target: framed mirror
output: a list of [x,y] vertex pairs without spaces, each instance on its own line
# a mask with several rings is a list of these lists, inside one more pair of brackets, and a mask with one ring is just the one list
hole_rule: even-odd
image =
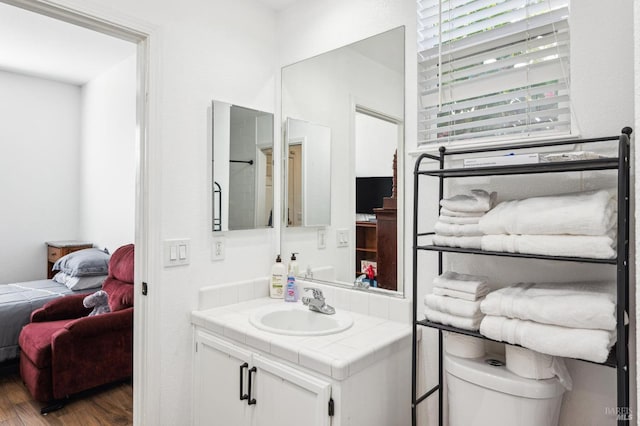
[[[283,183],[283,223],[281,235],[281,253],[285,261],[296,251],[301,277],[351,287],[368,270],[374,275],[367,283],[388,294],[403,294],[402,272],[403,202],[402,184],[404,143],[404,49],[405,27],[400,27],[282,68]],[[317,168],[318,175],[306,185],[296,183],[296,173],[304,175],[304,149],[299,161],[296,157],[299,146],[309,140],[310,135],[319,133],[321,128],[328,137],[323,144],[330,163]],[[305,221],[305,209],[316,215],[316,220]]]
[[213,100],[211,106],[212,140],[212,231],[229,231],[273,227],[273,114]]

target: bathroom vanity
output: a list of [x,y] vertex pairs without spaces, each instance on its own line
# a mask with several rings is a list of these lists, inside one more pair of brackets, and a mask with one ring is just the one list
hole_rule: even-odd
[[[192,312],[191,319],[194,329],[193,414],[192,423],[198,425],[224,424],[231,425],[297,426],[303,424],[311,426],[406,425],[410,424],[410,366],[407,362],[411,349],[411,327],[408,323],[337,308],[338,314],[352,320],[351,324],[341,323],[336,333],[324,334],[322,330],[312,330],[314,321],[327,319],[331,316],[309,311],[299,302],[293,304],[266,297],[259,297],[239,302]],[[254,325],[265,312],[283,312],[287,316],[287,309],[304,316],[309,312],[308,318],[300,317],[296,335],[287,335],[266,331]],[[229,292],[229,287],[216,286],[212,291]],[[263,289],[261,284],[251,283],[252,287]],[[362,298],[370,297],[365,293],[361,293]]]

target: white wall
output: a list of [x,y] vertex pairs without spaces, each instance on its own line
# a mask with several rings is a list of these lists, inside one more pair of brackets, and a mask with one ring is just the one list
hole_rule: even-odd
[[2,217],[0,224],[0,283],[5,283],[46,278],[46,252],[45,241],[66,240],[80,238],[78,224],[79,182],[80,90],[77,86],[0,71],[0,143],[2,147],[0,158],[0,194]]
[[132,56],[96,77],[82,87],[82,104],[80,161],[76,164],[80,171],[80,235],[83,240],[94,242],[95,246],[106,247],[112,252],[121,246],[134,241],[135,217],[136,153],[136,66],[135,45],[131,45]]
[[[617,134],[621,128],[634,122],[633,95],[633,71],[632,3],[618,1],[607,4],[606,9],[596,2],[571,2],[572,55],[571,62],[572,105],[578,129],[583,137],[590,137]],[[301,2],[287,9],[279,15],[280,64],[286,65],[344,45],[398,25],[407,24],[406,71],[406,131],[405,138],[407,151],[416,150],[416,122],[417,108],[415,2],[408,0],[377,2],[363,1],[335,2]],[[563,425],[589,425],[614,424],[614,419],[604,409],[615,409],[615,370],[572,360],[568,364],[574,379],[574,391],[565,398],[561,419]],[[548,280],[567,274],[567,265],[533,263],[520,259],[476,259],[466,256],[454,265],[464,271],[479,271],[498,278],[500,285],[531,276]],[[610,179],[598,174],[595,179],[572,181],[560,186],[557,179],[545,178],[538,186],[514,179],[501,188],[503,198],[521,196],[525,193],[543,193],[551,187],[558,191],[612,184]],[[436,333],[425,330],[423,334],[423,361],[431,386],[437,376],[437,361],[434,350],[437,346]],[[411,215],[412,201],[409,196],[405,206],[405,276],[406,294],[411,297]],[[420,258],[421,290],[416,297],[420,300],[430,290],[429,281],[436,273],[436,255],[423,253]],[[612,275],[600,268],[569,265],[569,272],[577,278],[595,278]],[[421,405],[422,424],[438,424],[434,397]],[[405,156],[405,194],[412,194],[414,156]],[[421,211],[436,210],[437,190],[423,190],[421,196],[424,203]],[[631,401],[635,401],[635,343],[631,338]],[[497,184],[489,179],[478,182],[485,186]],[[633,313],[635,280],[631,284]],[[635,318],[632,318],[631,336],[635,335]],[[423,419],[426,406],[431,414]]]

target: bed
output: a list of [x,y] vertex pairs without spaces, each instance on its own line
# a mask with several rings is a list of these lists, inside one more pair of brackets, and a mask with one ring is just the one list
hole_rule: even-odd
[[19,354],[18,337],[23,326],[29,323],[31,312],[36,309],[41,307],[50,300],[72,294],[82,294],[94,292],[96,288],[75,291],[69,289],[65,285],[49,279],[40,280],[0,285],[0,362],[17,358]]

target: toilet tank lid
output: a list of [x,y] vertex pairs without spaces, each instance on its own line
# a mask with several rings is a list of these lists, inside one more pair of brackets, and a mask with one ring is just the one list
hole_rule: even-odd
[[[535,399],[549,399],[562,395],[565,390],[557,378],[538,380],[521,377],[507,370],[502,356],[489,354],[479,358],[462,358],[446,354],[445,359],[445,371],[460,379],[488,389],[511,395]],[[494,366],[485,361],[489,359],[496,359],[502,362],[503,366]]]

